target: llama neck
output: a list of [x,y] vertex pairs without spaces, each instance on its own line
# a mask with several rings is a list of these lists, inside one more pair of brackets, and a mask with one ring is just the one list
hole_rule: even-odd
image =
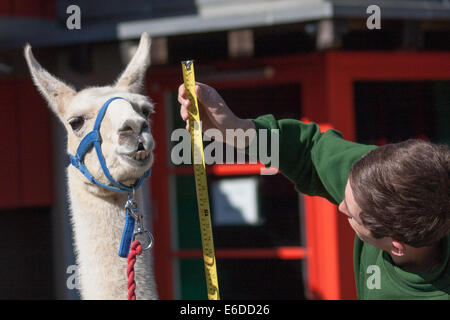
[[[79,173],[69,169],[68,175],[69,181],[69,188],[71,203],[72,223],[74,234],[79,279],[81,286],[81,294],[83,299],[125,299],[127,295],[126,280],[126,271],[127,263],[125,259],[118,256],[118,250],[125,221],[125,211],[124,206],[128,195],[117,193],[106,193],[100,196],[93,191],[96,186],[86,185]],[[149,253],[139,257],[135,265],[137,290],[136,295],[147,299],[156,297]],[[135,195],[141,211],[142,209],[142,192],[138,190]]]

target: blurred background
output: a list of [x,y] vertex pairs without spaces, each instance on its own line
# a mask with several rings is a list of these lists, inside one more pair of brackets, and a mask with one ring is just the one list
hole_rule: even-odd
[[[25,43],[31,43],[37,60],[53,74],[80,89],[86,86],[110,84],[116,79],[134,52],[141,33],[146,30],[152,38],[152,64],[148,71],[146,92],[156,104],[152,130],[156,140],[156,158],[151,179],[145,187],[147,209],[156,241],[153,253],[160,299],[207,299],[206,294],[193,172],[189,166],[174,165],[170,160],[172,130],[185,126],[179,117],[176,91],[182,80],[180,60],[195,59],[196,80],[215,86],[238,117],[254,118],[270,112],[278,118],[293,118],[320,123],[322,129],[335,128],[342,132],[345,139],[379,145],[411,138],[419,138],[441,143],[450,142],[450,0],[276,0],[127,0],[0,0],[0,252],[0,299],[78,299],[74,274],[74,257],[64,169],[70,164],[66,153],[64,128],[50,112],[31,81],[22,52]],[[221,299],[356,299],[352,259],[354,234],[343,215],[329,201],[297,194],[291,183],[281,175],[260,176],[259,165],[242,164],[228,165],[215,164],[207,167]],[[77,4],[81,18],[77,27],[74,12],[66,9]],[[370,5],[378,5],[379,28],[375,28],[377,11],[366,11]]]

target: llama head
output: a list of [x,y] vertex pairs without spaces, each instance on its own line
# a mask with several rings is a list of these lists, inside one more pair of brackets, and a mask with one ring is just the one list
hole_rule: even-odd
[[[147,68],[149,64],[150,46],[150,37],[143,32],[137,51],[114,85],[101,87],[90,87],[77,92],[74,88],[53,76],[48,72],[36,61],[28,44],[25,48],[25,57],[34,82],[41,93],[47,101],[50,108],[58,117],[66,128],[68,153],[74,155],[83,137],[93,129],[95,120],[101,107],[110,97],[121,97],[125,99],[114,100],[109,106],[100,127],[100,133],[102,140],[101,147],[108,169],[115,180],[126,185],[131,185],[146,171],[152,166],[154,141],[150,131],[150,122],[149,115],[154,112],[153,105],[150,99],[141,94]],[[85,157],[84,162],[91,173],[96,179],[104,183],[109,183],[104,175],[94,150],[90,150]]]

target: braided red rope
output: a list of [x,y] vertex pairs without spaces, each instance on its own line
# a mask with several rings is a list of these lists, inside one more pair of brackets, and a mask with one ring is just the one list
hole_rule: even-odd
[[136,284],[134,278],[135,275],[134,270],[134,265],[136,261],[136,256],[137,256],[141,255],[142,251],[142,247],[139,241],[135,240],[131,245],[130,247],[130,251],[127,260],[128,264],[127,269],[127,274],[128,282],[127,280],[128,296],[128,300],[136,300],[135,290],[136,286]]

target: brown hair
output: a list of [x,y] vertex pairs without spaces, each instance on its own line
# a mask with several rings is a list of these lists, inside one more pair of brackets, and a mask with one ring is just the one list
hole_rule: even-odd
[[419,140],[408,140],[400,143],[384,145],[370,152],[354,164],[350,172],[350,183],[355,200],[362,210],[360,217],[365,227],[369,229],[375,238],[390,237],[414,247],[419,247],[435,245],[450,232],[450,148],[445,145],[439,145]]

